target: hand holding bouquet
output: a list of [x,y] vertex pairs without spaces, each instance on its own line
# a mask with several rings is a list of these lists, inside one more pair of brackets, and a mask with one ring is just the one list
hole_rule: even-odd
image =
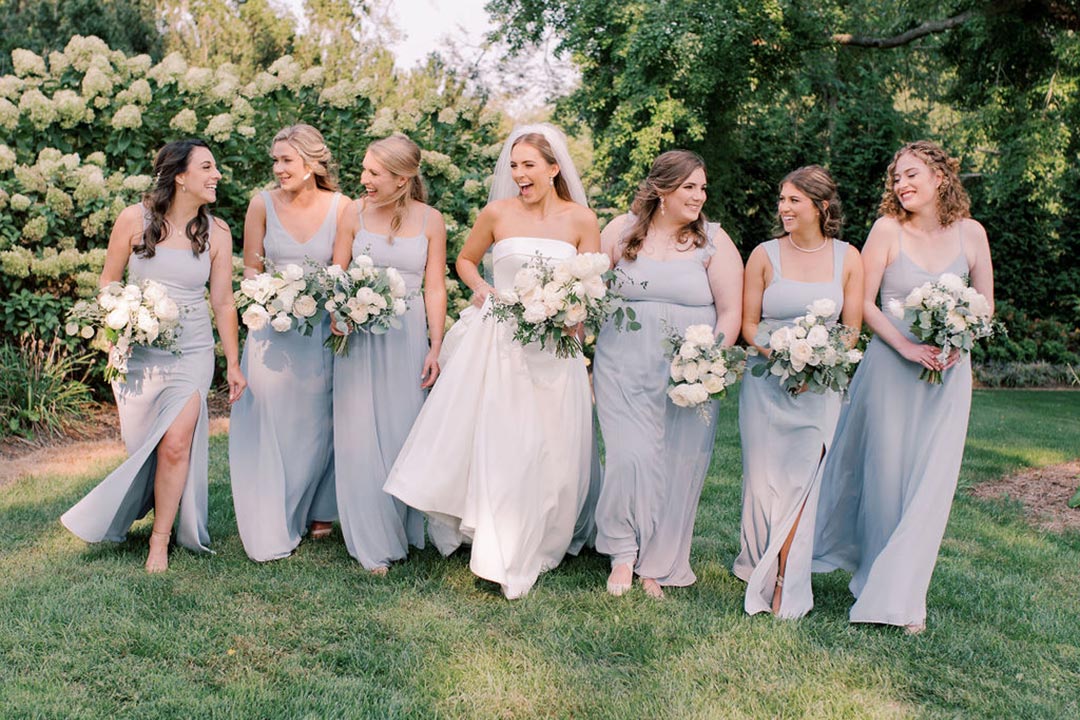
[[706,402],[724,397],[728,388],[741,377],[745,369],[748,350],[738,347],[721,348],[722,337],[714,338],[712,326],[702,324],[687,327],[684,335],[669,329],[665,343],[670,361],[670,382],[667,394],[674,404],[680,407],[697,407],[702,416],[707,418]]
[[281,269],[261,273],[241,281],[239,289],[233,295],[243,323],[251,330],[260,330],[268,324],[277,332],[285,332],[294,329],[308,337],[320,320],[322,311],[318,298],[324,294],[322,269],[309,260],[304,267],[292,263],[284,265]]
[[539,254],[516,273],[512,290],[493,295],[490,313],[496,320],[514,323],[514,339],[523,345],[540,341],[542,348],[553,344],[557,357],[564,358],[578,356],[582,350],[576,329],[583,325],[587,334],[595,334],[609,316],[614,315],[621,328],[623,320],[628,320],[627,329],[640,329],[630,308],[616,308],[617,295],[609,290],[607,282],[615,277],[610,268],[610,258],[604,253],[581,253],[553,265]]
[[348,335],[357,330],[377,334],[402,326],[399,317],[407,311],[407,288],[403,276],[394,268],[376,269],[371,258],[365,255],[359,255],[354,258],[347,271],[336,265],[325,270],[326,295],[323,299],[323,306],[330,314],[335,325],[343,334],[330,334],[325,343],[338,355],[348,355]]
[[[939,347],[938,361],[945,364],[953,348],[962,352],[970,352],[976,339],[992,336],[996,329],[989,302],[963,279],[955,274],[945,273],[938,278],[913,289],[903,301],[892,299],[886,309],[897,318],[909,322],[912,334],[921,341]],[[940,370],[923,369],[920,378],[934,384],[942,384],[942,374]]]
[[815,393],[830,391],[845,392],[857,365],[863,357],[861,351],[849,347],[852,337],[857,331],[831,320],[836,311],[835,301],[823,297],[807,306],[807,313],[789,326],[783,326],[772,332],[768,342],[771,352],[767,361],[751,370],[758,378],[767,372],[779,378],[781,385],[793,396],[804,390]]
[[133,347],[139,345],[176,352],[176,338],[179,326],[179,306],[169,297],[164,285],[152,280],[145,280],[140,285],[111,282],[100,290],[94,301],[78,301],[69,313],[65,331],[70,335],[76,335],[89,340],[100,333],[109,344],[109,355],[104,375],[107,382],[114,379],[125,380]]

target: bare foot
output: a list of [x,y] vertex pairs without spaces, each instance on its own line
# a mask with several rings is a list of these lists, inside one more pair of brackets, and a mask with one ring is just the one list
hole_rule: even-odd
[[664,593],[661,587],[655,579],[649,578],[641,578],[640,581],[646,595],[655,599],[664,599]]
[[389,569],[387,566],[379,566],[374,568],[369,571],[371,575],[382,577],[387,576]]
[[607,592],[616,597],[620,596],[626,592],[631,588],[633,577],[633,572],[632,565],[627,563],[614,566],[607,581]]
[[312,521],[309,535],[311,539],[320,539],[328,537],[331,533],[332,527],[332,522],[322,521]]
[[158,573],[165,572],[168,568],[168,558],[169,540],[172,533],[164,532],[152,531],[149,543],[149,550],[145,566],[147,573]]

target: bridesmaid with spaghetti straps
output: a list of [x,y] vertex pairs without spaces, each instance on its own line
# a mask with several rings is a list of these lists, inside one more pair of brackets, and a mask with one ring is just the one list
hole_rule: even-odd
[[372,574],[385,575],[391,562],[406,558],[409,546],[424,548],[424,516],[383,490],[383,485],[440,370],[438,360],[446,318],[446,227],[441,213],[426,204],[426,189],[420,173],[421,149],[405,135],[397,134],[371,143],[364,157],[361,180],[367,193],[351,204],[339,227],[332,262],[345,268],[356,255],[369,255],[377,268],[395,267],[412,297],[400,327],[379,335],[353,331],[348,340],[348,355],[334,357],[334,413],[337,498],[342,530],[349,554]]
[[180,309],[179,355],[157,348],[133,347],[125,380],[112,382],[128,459],[60,518],[63,525],[87,542],[124,541],[132,523],[154,509],[154,518],[145,568],[150,573],[167,571],[170,537],[176,521],[177,543],[196,552],[208,552],[208,421],[206,399],[214,370],[214,339],[205,294],[209,280],[210,299],[226,359],[230,402],[238,401],[247,386],[238,360],[238,327],[232,292],[232,243],[228,225],[210,215],[206,205],[215,201],[220,174],[210,149],[203,141],[191,139],[167,143],[159,152],[154,163],[155,184],[140,204],[129,206],[118,217],[111,234],[100,284],[123,280],[126,267],[129,283],[151,279],[163,284]]
[[[915,141],[898,150],[888,168],[879,217],[869,235],[862,253],[865,276],[864,318],[875,334],[850,387],[850,402],[842,411],[832,448],[826,458],[818,505],[813,571],[852,570],[849,588],[856,599],[849,616],[851,622],[897,625],[914,634],[925,630],[927,592],[950,511],[962,460],[971,400],[972,375],[969,356],[953,354],[942,364],[937,356],[940,349],[917,341],[904,322],[885,314],[874,301],[879,293],[882,307],[894,297],[902,301],[912,289],[947,272],[970,277],[971,285],[993,305],[993,271],[985,228],[969,216],[969,200],[958,177],[959,163],[930,141]],[[943,384],[937,385],[918,379],[923,368],[943,371]]]
[[[744,604],[747,613],[770,612],[779,617],[796,619],[812,609],[811,561],[818,466],[831,441],[841,408],[841,396],[836,392],[790,394],[771,373],[757,378],[747,371],[740,387],[739,420],[743,465],[741,551],[734,564],[734,575],[747,582]],[[832,320],[857,329],[862,323],[862,267],[858,251],[838,238],[842,221],[841,205],[836,184],[826,169],[812,164],[789,173],[780,184],[777,214],[781,229],[777,236],[756,247],[748,260],[745,277],[742,328],[743,337],[762,354],[750,359],[750,366],[765,362],[771,333],[805,315],[809,304],[821,299],[832,300],[836,309]]]
[[[323,344],[330,327],[326,319],[307,337],[295,331],[277,332],[268,326],[247,334],[241,366],[249,381],[249,392],[231,411],[229,447],[231,480],[238,530],[248,557],[261,563],[290,556],[309,529],[312,539],[328,535],[335,515],[332,407],[332,354]],[[330,263],[338,222],[349,201],[341,196],[330,153],[319,130],[304,124],[284,128],[275,136],[270,149],[278,188],[257,194],[249,204],[244,227],[244,277],[292,263],[303,266],[307,260],[324,267]]]

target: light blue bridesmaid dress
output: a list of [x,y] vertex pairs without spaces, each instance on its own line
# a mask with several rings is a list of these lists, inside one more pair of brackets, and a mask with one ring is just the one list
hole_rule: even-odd
[[211,265],[209,249],[197,256],[188,248],[157,247],[154,257],[144,258],[132,253],[128,262],[128,282],[139,283],[150,278],[162,284],[180,308],[180,330],[176,339],[180,354],[155,348],[135,346],[129,360],[126,381],[112,384],[121,424],[121,432],[129,457],[61,518],[63,525],[87,542],[124,541],[130,525],[153,508],[157,444],[194,394],[199,396],[200,407],[190,453],[190,463],[177,515],[176,542],[194,551],[209,552],[207,524],[208,498],[208,420],[206,400],[214,369],[214,340],[205,293]]
[[[969,355],[943,374],[944,384],[935,386],[918,378],[923,367],[906,359],[878,337],[872,340],[850,386],[850,402],[842,411],[832,448],[825,462],[817,513],[813,570],[817,573],[842,568],[854,572],[849,587],[857,599],[850,612],[850,621],[914,626],[925,622],[927,591],[949,515],[961,465],[971,402],[972,375]],[[914,263],[904,252],[902,232],[898,257],[884,270],[879,297],[883,307],[893,298],[903,301],[910,290],[946,272],[965,275],[970,271],[960,241],[955,259],[940,272],[930,272]],[[904,321],[885,315],[907,337],[916,342]]]
[[685,259],[658,261],[641,254],[633,262],[622,258],[617,265],[634,283],[624,282],[619,290],[643,327],[636,332],[619,331],[610,320],[601,330],[596,343],[593,382],[598,417],[606,451],[603,482],[596,510],[596,550],[611,557],[612,566],[631,563],[636,574],[667,586],[687,586],[696,581],[689,560],[696,510],[712,454],[718,403],[709,402],[707,423],[695,408],[679,408],[667,396],[670,364],[663,346],[667,326],[680,332],[697,323],[715,327],[717,316],[704,262],[716,251],[710,240],[708,246],[685,253]]
[[425,306],[420,292],[427,260],[428,240],[425,233],[429,209],[418,236],[389,238],[366,230],[362,213],[352,248],[353,256],[369,255],[377,267],[395,267],[401,274],[411,295],[407,312],[400,318],[403,326],[379,335],[355,331],[349,338],[348,355],[334,358],[334,413],[337,498],[342,530],[348,551],[368,571],[407,557],[409,545],[424,548],[423,516],[383,490],[386,478],[423,404],[426,392],[420,388],[423,363],[429,349]]
[[[744,606],[747,613],[770,612],[780,550],[798,518],[799,523],[787,557],[779,617],[791,618],[803,616],[813,607],[810,572],[817,485],[814,481],[823,451],[830,445],[841,407],[841,396],[836,392],[790,394],[771,373],[755,378],[750,369],[766,360],[759,356],[750,359],[740,388],[739,419],[743,464],[741,551],[734,564],[734,575],[747,582]],[[837,321],[843,304],[843,267],[848,243],[832,240],[833,277],[827,282],[802,282],[784,278],[778,239],[762,244],[772,267],[772,280],[762,295],[762,315],[755,343],[766,348],[770,334],[781,326],[790,326],[816,300],[826,298],[835,301],[836,311],[829,321]]]
[[[267,561],[290,556],[313,521],[333,521],[336,517],[332,412],[332,353],[322,345],[329,331],[329,321],[326,317],[308,337],[293,330],[282,333],[268,327],[248,333],[240,366],[248,382],[246,393],[232,406],[229,439],[230,475],[238,529],[245,551],[253,561]],[[307,258],[321,266],[329,265],[332,255],[340,194],[334,194],[329,211],[315,234],[303,244],[292,238],[279,219],[269,192],[262,193],[267,215],[263,246],[268,269],[292,263],[303,266]]]

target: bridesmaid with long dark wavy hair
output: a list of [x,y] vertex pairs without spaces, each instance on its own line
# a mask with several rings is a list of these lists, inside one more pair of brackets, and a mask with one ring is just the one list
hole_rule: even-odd
[[226,360],[230,403],[242,397],[246,384],[238,358],[238,328],[232,290],[232,241],[228,225],[211,215],[206,205],[215,202],[220,175],[210,148],[201,139],[170,142],[159,151],[154,164],[155,185],[141,203],[123,209],[112,229],[100,285],[123,280],[126,267],[129,283],[151,279],[163,284],[180,309],[179,354],[156,348],[134,346],[125,380],[112,383],[129,458],[60,519],[70,531],[88,542],[124,541],[132,522],[155,510],[146,567],[149,573],[166,571],[170,538],[177,515],[177,542],[193,551],[208,552],[208,421],[206,399],[214,370],[214,339],[205,294],[208,280],[212,307]]

